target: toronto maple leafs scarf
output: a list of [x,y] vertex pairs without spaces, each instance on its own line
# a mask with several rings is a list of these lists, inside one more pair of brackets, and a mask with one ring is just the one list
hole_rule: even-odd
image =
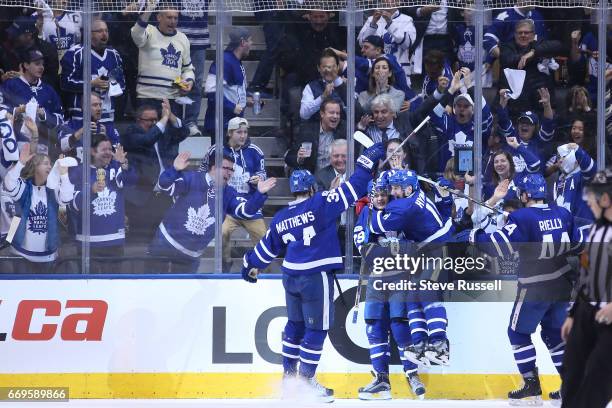
[[[59,204],[57,203],[54,190],[45,187],[47,200],[47,228],[46,247],[47,251],[55,251],[59,246],[59,237],[57,225],[57,218]],[[31,180],[25,180],[25,189],[18,203],[21,210],[22,217],[14,238],[13,241],[15,245],[21,246],[24,239],[28,222],[28,216],[24,216],[30,213],[33,186]]]

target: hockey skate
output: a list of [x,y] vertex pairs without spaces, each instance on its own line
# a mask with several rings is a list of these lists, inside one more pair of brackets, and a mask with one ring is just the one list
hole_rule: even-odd
[[317,381],[315,377],[299,377],[302,383],[303,389],[302,397],[311,402],[314,401],[319,402],[330,403],[334,401],[334,393],[333,389],[326,388]]
[[414,372],[415,373],[407,374],[407,380],[412,392],[418,399],[422,400],[425,398],[425,394],[426,390],[424,385],[419,376],[418,373]]
[[552,405],[555,406],[561,406],[562,402],[560,392],[560,390],[556,390],[549,393],[549,397]]
[[286,400],[296,400],[299,398],[300,390],[300,384],[301,382],[298,378],[296,372],[285,371],[283,374],[281,389],[281,399]]
[[428,344],[425,351],[425,355],[429,361],[441,365],[449,366],[449,343],[447,339],[444,340],[440,340],[433,343]]
[[516,390],[510,391],[508,395],[510,405],[515,406],[539,406],[544,405],[541,396],[542,393],[537,369],[535,369],[532,376],[523,378],[524,383],[522,387]]
[[420,366],[425,366],[427,367],[431,365],[429,359],[425,356],[426,344],[425,342],[420,342],[407,346],[404,350],[404,356],[411,362]]
[[386,373],[377,373],[371,372],[374,377],[374,379],[367,385],[358,389],[358,395],[359,399],[364,400],[388,400],[392,399],[391,393],[391,389],[389,379],[389,375]]

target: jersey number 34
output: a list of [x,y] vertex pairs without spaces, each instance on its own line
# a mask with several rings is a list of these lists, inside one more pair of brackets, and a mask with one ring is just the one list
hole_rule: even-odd
[[[315,238],[316,232],[313,226],[309,226],[304,228],[302,234],[304,246],[310,246],[312,238]],[[295,242],[296,240],[295,236],[289,232],[282,235],[282,239],[285,244],[287,244],[291,242]]]

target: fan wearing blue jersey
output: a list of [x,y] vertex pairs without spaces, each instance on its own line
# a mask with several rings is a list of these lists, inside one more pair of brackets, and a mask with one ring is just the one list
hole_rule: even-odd
[[567,209],[576,217],[576,221],[581,225],[590,224],[594,221],[594,216],[587,203],[582,197],[583,185],[592,178],[596,171],[596,165],[594,160],[580,147],[575,143],[571,143],[557,147],[557,150],[560,161],[560,166],[561,174],[555,183],[554,198],[557,204]]
[[344,267],[337,232],[337,222],[342,213],[351,207],[358,199],[366,194],[368,181],[372,179],[372,172],[385,155],[382,143],[377,143],[364,151],[357,161],[355,171],[347,182],[332,190],[315,193],[316,180],[308,170],[295,170],[290,176],[290,188],[296,199],[275,215],[266,234],[254,249],[245,254],[242,277],[249,282],[256,282],[259,270],[264,269],[286,248],[286,252],[282,267],[288,318],[283,334],[283,351],[284,384],[289,385],[294,377],[308,390],[309,396],[325,402],[333,402],[333,391],[319,384],[314,377],[321,355],[327,332],[333,323],[333,306],[334,292],[332,271]]
[[[109,33],[107,25],[105,21],[97,19],[92,22],[91,67],[91,72],[88,76],[83,71],[84,58],[86,54],[82,45],[77,45],[69,49],[64,55],[61,61],[62,68],[61,73],[61,88],[69,102],[69,111],[72,118],[83,121],[82,112],[83,81],[90,83],[92,89],[100,96],[102,103],[102,115],[100,121],[106,127],[113,126],[115,107],[115,97],[120,96],[125,88],[125,82],[123,70],[123,63],[118,51],[108,45]],[[116,139],[113,144],[117,143]]]
[[[468,92],[455,94],[462,86],[462,81],[469,90],[473,84],[471,71],[464,67],[453,75],[448,92],[443,92],[449,81],[444,77],[439,78],[439,85],[434,94],[437,100],[439,94],[444,93],[439,104],[437,104],[430,115],[433,125],[441,136],[441,146],[438,165],[439,171],[443,171],[449,158],[455,156],[455,145],[472,146],[474,141],[474,102],[472,97]],[[482,98],[482,144],[487,146],[487,141],[491,131],[493,118],[489,106]],[[453,110],[451,115],[446,110],[446,104],[452,99]]]
[[26,104],[31,103],[36,104],[36,115],[35,119],[40,129],[50,130],[55,129],[63,123],[63,113],[60,99],[55,90],[48,84],[42,81],[43,74],[45,69],[44,64],[44,56],[40,50],[34,49],[30,49],[23,52],[20,56],[20,76],[4,81],[0,89],[0,108],[8,110],[16,116],[19,114],[26,113]]
[[[537,114],[532,111],[527,111],[520,113],[515,127],[510,119],[507,107],[510,91],[507,89],[500,90],[500,102],[498,112],[498,122],[500,133],[508,139],[510,137],[515,137],[519,140],[520,146],[514,149],[513,158],[516,174],[522,176],[528,173],[542,172],[545,159],[540,154],[540,148],[542,143],[550,143],[553,139],[555,130],[554,113],[551,106],[549,90],[545,88],[539,88],[538,91],[543,109],[543,116],[542,121],[538,129],[539,120]],[[538,160],[534,163],[532,158],[526,156],[525,149],[529,150]]]
[[[565,258],[580,251],[584,240],[582,230],[578,228],[571,213],[562,207],[545,204],[546,190],[546,181],[540,173],[523,176],[517,187],[520,200],[526,207],[510,213],[507,224],[501,229],[489,234],[479,229],[473,230],[470,234],[470,243],[490,243],[483,249],[495,256],[506,257],[519,252],[518,284],[517,295],[509,323],[508,334],[518,368],[523,377],[524,386],[507,394],[511,404],[541,404],[541,390],[536,363],[536,351],[531,338],[538,325],[542,327],[541,336],[550,353],[553,362],[558,371],[561,371],[565,344],[561,338],[561,328],[564,321],[572,287],[572,280],[569,276],[572,269]],[[559,391],[550,393],[550,399],[559,399]]]
[[276,178],[259,180],[256,190],[248,200],[241,197],[228,183],[234,172],[234,157],[224,154],[221,165],[222,185],[218,189],[214,184],[215,168],[215,154],[209,157],[208,172],[184,170],[188,167],[190,152],[183,152],[176,157],[172,166],[168,167],[160,174],[158,184],[161,190],[173,198],[174,204],[166,213],[158,228],[155,238],[149,249],[150,254],[171,257],[172,272],[196,273],[199,266],[201,255],[215,235],[215,194],[223,194],[221,214],[222,221],[228,213],[239,219],[250,219],[255,218],[267,198],[267,194],[276,184]]
[[[424,253],[429,257],[444,257],[443,243],[451,240],[453,230],[451,218],[442,216],[434,204],[420,188],[416,173],[409,170],[398,170],[388,178],[392,193],[395,199],[382,211],[374,211],[370,223],[370,233],[383,234],[389,231],[395,231],[403,234],[405,238],[419,244],[414,255]],[[427,360],[440,364],[449,365],[449,345],[446,333],[447,320],[446,311],[441,301],[441,293],[437,291],[418,291],[409,302],[408,311],[423,308],[428,338],[421,335],[422,331],[413,330],[418,328],[420,320],[415,320],[411,328],[418,337],[413,339],[413,344],[406,348],[406,357],[414,363],[427,365]],[[441,281],[446,279],[445,271],[433,265],[426,265],[414,274],[424,281]]]
[[[366,333],[370,346],[370,358],[372,363],[374,379],[368,385],[359,388],[358,393],[360,400],[386,400],[392,398],[389,377],[389,362],[390,356],[389,337],[391,333],[397,345],[405,374],[412,392],[419,398],[424,399],[425,387],[417,373],[418,365],[408,360],[404,355],[404,349],[410,345],[412,340],[408,316],[406,291],[397,290],[392,291],[374,287],[381,282],[396,282],[403,278],[403,271],[386,271],[381,274],[372,273],[368,281],[364,315],[366,326]],[[382,210],[389,202],[388,182],[386,171],[373,183],[368,186],[370,204],[361,211],[354,230],[354,241],[363,258],[362,262],[372,265],[374,258],[392,257],[407,250],[405,241],[399,241],[395,232],[378,235],[369,233],[368,226],[373,209]]]

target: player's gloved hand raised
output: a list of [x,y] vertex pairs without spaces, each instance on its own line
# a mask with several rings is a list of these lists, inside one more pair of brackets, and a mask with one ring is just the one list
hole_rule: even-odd
[[454,187],[453,183],[449,180],[443,177],[439,177],[437,181],[438,186],[434,189],[435,194],[439,197],[444,198],[448,197],[451,193],[446,189],[454,189]]
[[382,143],[376,143],[370,147],[365,150],[359,157],[356,164],[365,169],[369,171],[373,170],[376,165],[377,165],[378,161],[384,158],[386,154],[384,147]]
[[443,177],[439,177],[437,181],[437,182],[439,185],[444,187],[453,189],[454,187],[453,183],[449,180]]

